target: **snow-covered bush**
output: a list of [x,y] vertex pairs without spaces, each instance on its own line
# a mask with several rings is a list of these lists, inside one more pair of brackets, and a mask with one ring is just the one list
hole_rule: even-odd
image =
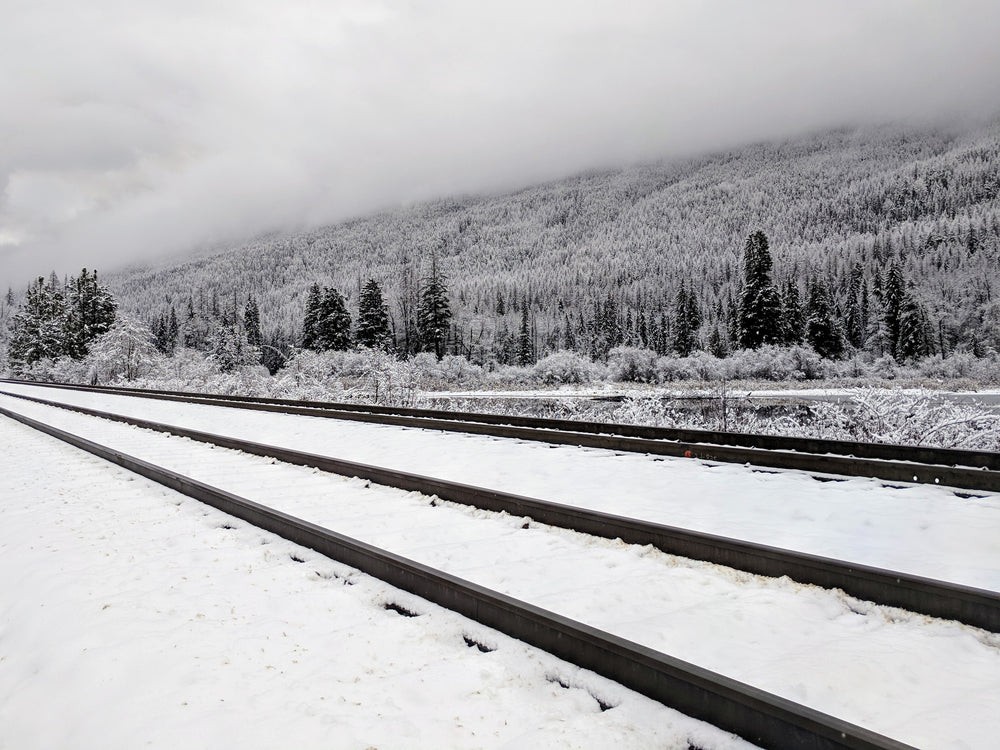
[[600,369],[587,358],[573,351],[561,350],[548,355],[537,362],[534,366],[532,372],[536,379],[545,384],[581,384],[590,383],[599,376]]
[[978,404],[956,402],[922,389],[912,390],[861,389],[852,395],[849,407],[836,403],[821,403],[811,407],[813,415],[811,422],[813,433],[818,436],[862,441],[987,450],[1000,450],[1000,416],[988,411]]
[[365,349],[364,353],[366,358],[364,384],[366,400],[373,403],[394,406],[413,406],[417,404],[420,384],[420,374],[410,361],[402,361],[380,349]]
[[306,400],[339,400],[343,393],[343,386],[337,377],[329,353],[303,350],[289,358],[285,366],[275,375],[276,381],[272,388],[272,394],[277,397]]
[[154,374],[161,366],[163,357],[156,349],[151,331],[143,324],[119,315],[109,331],[102,335],[91,344],[86,360],[89,366],[89,378],[91,382],[104,384],[120,380],[131,381]]
[[655,379],[657,354],[652,350],[626,346],[619,346],[611,349],[608,355],[608,366],[610,378],[617,382],[639,382],[650,383]]
[[453,355],[444,355],[432,371],[435,378],[444,383],[451,385],[475,386],[482,381],[483,371],[481,367],[471,362],[463,356]]
[[745,349],[734,352],[726,361],[726,368],[728,379],[761,380],[769,380],[773,381],[817,379],[824,376],[824,360],[811,348],[803,346],[783,347],[766,345],[754,350]]
[[655,378],[657,382],[662,383],[677,381],[698,379],[698,375],[689,357],[679,357],[672,355],[657,358],[655,365]]

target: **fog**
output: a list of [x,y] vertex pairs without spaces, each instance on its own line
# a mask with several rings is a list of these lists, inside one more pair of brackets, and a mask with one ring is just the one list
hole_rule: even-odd
[[597,168],[686,155],[844,125],[992,115],[1000,110],[1000,5],[992,0],[842,0],[838,3],[783,0],[476,2],[460,1],[205,0],[133,1],[3,0],[0,142],[0,285],[20,290],[30,278],[53,270],[61,274],[179,255],[271,231],[315,226],[397,205],[458,193],[496,192]]

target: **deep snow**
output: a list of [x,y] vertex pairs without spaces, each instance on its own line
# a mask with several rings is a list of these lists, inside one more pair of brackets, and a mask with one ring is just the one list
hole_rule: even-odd
[[[737,750],[750,745],[596,676],[253,527],[0,416],[0,679],[0,749],[130,750],[134,748],[410,748],[686,748],[689,741],[701,747]],[[408,619],[382,607],[395,601],[422,613]],[[465,644],[464,635],[497,649],[487,654]],[[591,692],[616,705],[603,713]]]
[[[145,451],[194,475],[237,492],[565,614],[922,747],[979,747],[1000,732],[1000,718],[987,708],[1000,697],[1000,660],[997,637],[966,627],[859,602],[837,594],[673,558],[657,552],[541,528],[521,529],[522,521],[449,506],[432,508],[427,498],[270,462],[6,398],[2,402],[15,410],[47,416],[67,426],[78,425],[132,453]],[[695,462],[657,462],[643,456],[625,456],[453,435],[452,446],[468,446],[457,461],[470,463],[469,471],[493,465],[494,461],[518,462],[522,476],[544,475],[561,454],[574,457],[568,485],[579,481],[584,466],[628,459],[660,468],[662,479]],[[328,433],[348,432],[357,446],[363,438],[350,430],[358,423],[271,415],[260,428],[273,438],[288,429],[300,429],[313,451]],[[377,427],[381,448],[397,437],[414,455],[429,454],[425,441],[440,433]],[[730,495],[761,479],[790,494],[797,485],[781,485],[783,475],[755,475],[742,467],[700,468],[709,477],[726,468],[740,470],[729,478]],[[209,430],[224,432],[241,423],[239,410],[181,406],[201,410]],[[633,488],[631,475],[620,474],[602,489],[613,498],[628,498]],[[868,498],[888,494],[899,506],[906,495],[869,482]],[[828,487],[800,475],[791,475],[817,488]],[[996,568],[996,558],[979,560],[985,568]],[[951,495],[940,488],[928,488],[939,498]]]

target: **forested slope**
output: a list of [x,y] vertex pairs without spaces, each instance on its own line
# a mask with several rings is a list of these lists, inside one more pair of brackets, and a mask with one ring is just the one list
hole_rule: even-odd
[[189,309],[207,321],[231,308],[240,313],[249,294],[257,300],[266,340],[279,345],[300,338],[307,292],[312,283],[339,288],[355,316],[360,289],[370,277],[381,283],[399,346],[412,345],[417,291],[434,252],[445,272],[454,319],[449,348],[479,361],[515,359],[517,331],[528,325],[535,355],[569,347],[600,356],[608,344],[627,343],[667,351],[672,347],[675,303],[681,285],[692,291],[700,309],[699,346],[707,347],[716,328],[725,347],[735,344],[734,317],[742,283],[742,250],[749,234],[759,229],[768,236],[778,287],[794,284],[803,300],[812,279],[828,285],[838,318],[845,321],[850,305],[863,304],[865,320],[858,348],[881,355],[879,293],[894,262],[925,313],[931,351],[1000,349],[1000,121],[971,130],[846,129],[778,144],[762,144],[687,161],[660,163],[576,177],[499,196],[455,198],[381,213],[306,232],[261,238],[186,262],[106,276],[124,311],[150,322],[174,309],[183,322]]

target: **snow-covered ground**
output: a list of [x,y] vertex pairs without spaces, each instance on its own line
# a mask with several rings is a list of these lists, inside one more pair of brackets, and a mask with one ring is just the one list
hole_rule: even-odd
[[[523,520],[445,504],[432,506],[428,498],[252,457],[3,397],[0,402],[11,409],[40,417],[251,498],[652,647],[921,747],[986,748],[1000,732],[1000,716],[992,708],[1000,699],[1000,638],[968,627],[859,602],[840,594],[678,559],[651,550],[540,527],[522,528]],[[326,447],[327,432],[357,445],[375,440],[374,450],[385,460],[399,453],[428,456],[430,436],[452,438],[450,462],[481,474],[501,455],[523,476],[550,476],[546,463],[554,461],[564,475],[562,486],[584,491],[596,475],[579,475],[584,466],[617,464],[589,494],[623,499],[634,493],[633,476],[645,464],[657,468],[668,494],[703,491],[684,472],[698,463],[529,444],[325,420],[258,414],[264,443],[291,431],[315,451]],[[729,495],[741,496],[757,482],[784,500],[809,487],[814,505],[825,505],[828,486],[798,474],[756,475],[742,467],[699,468],[700,474],[718,478],[725,469]],[[245,411],[160,403],[188,419],[196,408],[213,431],[242,430]],[[870,482],[847,491],[873,503],[887,494],[896,506],[912,506],[912,496]],[[996,516],[995,497],[974,506]],[[785,523],[785,516],[757,519],[760,527]],[[696,496],[700,505],[716,504],[716,495]],[[955,497],[940,488],[927,488],[938,499]],[[997,567],[995,558],[977,560],[984,569]],[[822,512],[810,522],[818,530],[825,526]],[[940,507],[937,518],[949,515],[951,509]],[[377,432],[351,432],[358,425]],[[801,484],[781,484],[790,476]]]
[[627,516],[1000,591],[1000,496],[993,494],[965,499],[945,488],[921,485],[893,489],[878,481],[859,478],[822,483],[801,472],[758,473],[742,465],[722,464],[710,468],[698,461],[547,444],[300,416],[277,416],[268,413],[20,385],[0,384],[0,391],[19,392],[299,450],[408,471]]
[[[745,748],[745,743],[589,673],[257,529],[0,416],[0,746],[6,750],[176,748],[506,748],[687,748],[689,742],[704,748]],[[394,601],[422,612],[410,619],[382,607]],[[464,635],[497,648],[488,654],[466,645]],[[603,713],[591,692],[616,705]]]

